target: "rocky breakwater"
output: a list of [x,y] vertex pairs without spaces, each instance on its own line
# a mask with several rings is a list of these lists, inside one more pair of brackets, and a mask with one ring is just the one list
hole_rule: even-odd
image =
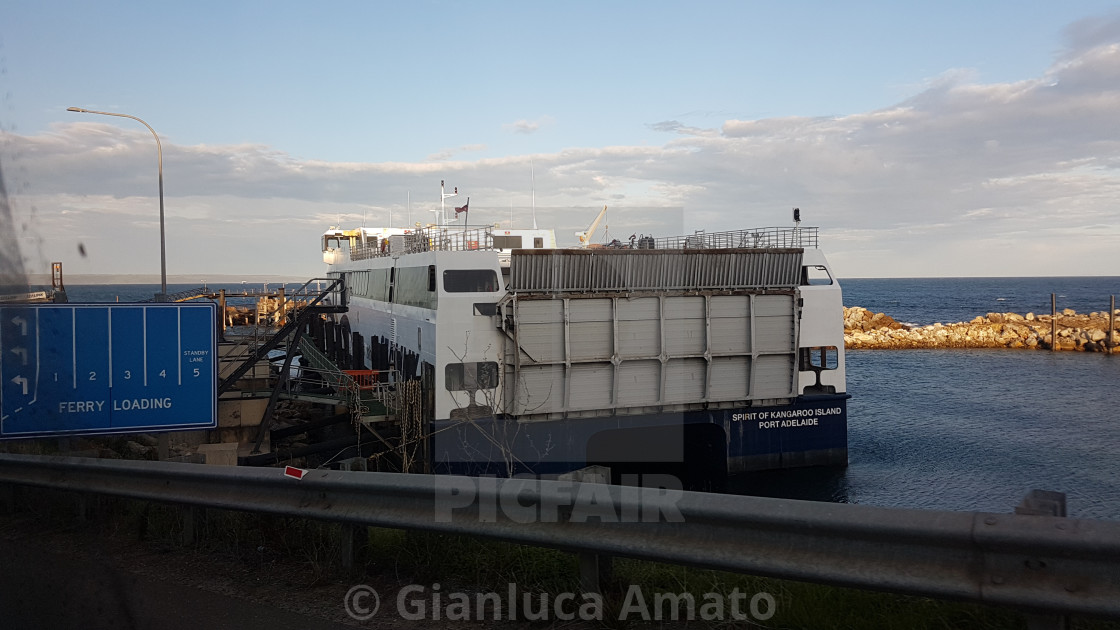
[[[844,309],[845,347],[856,349],[1002,348],[1072,350],[1077,351],[1108,351],[1111,332],[1111,346],[1120,346],[1120,333],[1110,329],[1110,320],[1108,311],[1080,314],[1067,308],[1054,318],[1048,315],[1005,313],[989,313],[966,322],[912,326],[900,323],[884,313],[873,313],[859,306]],[[1120,324],[1120,309],[1117,308],[1115,321]],[[1055,338],[1051,337],[1052,325],[1056,328]]]

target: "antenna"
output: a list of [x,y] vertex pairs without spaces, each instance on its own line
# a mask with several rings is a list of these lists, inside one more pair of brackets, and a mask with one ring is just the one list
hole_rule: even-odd
[[408,225],[411,226],[412,224],[411,216],[410,195],[410,191],[406,191],[406,207],[407,211]]
[[440,214],[440,225],[446,225],[447,223],[445,208],[445,199],[451,197],[458,196],[457,187],[454,187],[453,193],[445,193],[444,180],[441,180],[441,204],[439,212]]
[[531,159],[531,189],[533,229],[538,229],[536,218],[535,209],[535,174],[532,157]]

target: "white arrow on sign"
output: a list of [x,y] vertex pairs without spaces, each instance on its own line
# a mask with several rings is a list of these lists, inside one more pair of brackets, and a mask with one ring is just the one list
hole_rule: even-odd
[[22,385],[22,391],[23,395],[28,395],[28,381],[25,377],[16,376],[10,380],[18,385]]
[[13,353],[21,356],[22,360],[22,365],[27,365],[28,363],[27,348],[17,347],[9,350]]
[[26,337],[27,333],[27,321],[21,317],[17,316],[13,317],[11,321],[16,325],[21,327],[21,334]]

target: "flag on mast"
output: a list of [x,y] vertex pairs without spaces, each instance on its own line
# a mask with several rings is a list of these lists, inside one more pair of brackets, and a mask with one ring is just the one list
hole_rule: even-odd
[[467,218],[469,218],[469,196],[466,202],[463,206],[454,208],[455,212],[455,217],[457,220],[459,213],[468,213],[464,221],[465,223]]

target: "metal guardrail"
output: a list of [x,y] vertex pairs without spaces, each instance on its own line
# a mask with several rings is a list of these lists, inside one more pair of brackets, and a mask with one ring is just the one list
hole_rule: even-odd
[[38,292],[32,292],[0,295],[0,303],[7,303],[44,302],[50,300],[50,293],[43,291]]
[[[481,482],[457,477],[313,470],[297,481],[277,469],[228,468],[160,462],[122,461],[39,456],[0,455],[0,482],[358,524],[472,535],[531,545],[621,556],[773,577],[1018,607],[1026,611],[1087,614],[1120,617],[1120,522],[1025,515],[914,510],[550,481],[512,479]],[[651,522],[579,522],[577,514],[602,514],[605,505],[616,515],[649,515],[680,516]],[[525,520],[526,510],[539,517]]]

